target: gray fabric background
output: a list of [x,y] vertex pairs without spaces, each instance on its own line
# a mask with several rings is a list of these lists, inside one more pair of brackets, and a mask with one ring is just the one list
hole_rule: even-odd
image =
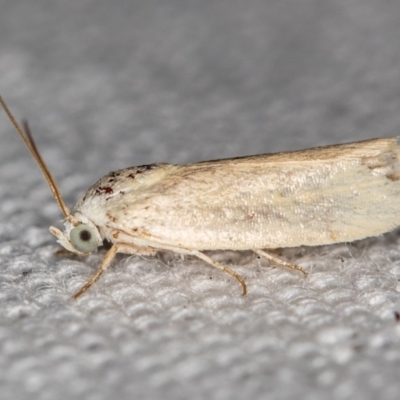
[[[47,226],[60,225],[61,215],[35,163],[1,111],[0,116],[0,399],[9,399],[353,399],[399,399],[400,385],[400,304],[400,240],[396,232],[356,243],[315,248],[284,249],[283,256],[309,270],[309,278],[268,265],[249,253],[217,252],[212,256],[229,264],[246,278],[250,294],[243,299],[237,282],[197,260],[171,256],[145,257],[120,257],[89,292],[76,302],[70,297],[94,272],[104,252],[85,258],[55,256],[58,247]],[[135,1],[123,0],[2,0],[0,10],[0,91],[18,118],[28,119],[44,157],[71,207],[81,192],[110,170],[160,161],[177,163],[293,149],[400,134],[400,2],[396,0],[158,0]]]

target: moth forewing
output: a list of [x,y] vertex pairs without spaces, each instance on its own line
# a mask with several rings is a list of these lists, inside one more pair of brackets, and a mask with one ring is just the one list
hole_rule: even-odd
[[291,152],[209,161],[186,165],[155,164],[129,168],[113,172],[102,178],[82,195],[71,213],[65,205],[54,180],[37,150],[27,125],[23,132],[0,95],[0,102],[14,126],[39,165],[66,219],[64,233],[51,226],[51,231],[66,249],[81,255],[95,251],[106,239],[112,243],[95,275],[75,294],[76,298],[86,291],[112,262],[117,253],[154,255],[158,251],[171,251],[181,254],[193,255],[236,278],[241,283],[244,295],[247,289],[243,278],[231,269],[204,254],[203,250],[250,250],[276,264],[306,272],[301,268],[261,250],[267,248],[312,246],[352,241],[382,234],[400,225],[400,159],[399,138],[384,138]]
[[[89,196],[79,204],[79,211],[86,214],[98,226],[104,226],[107,237],[112,237],[112,230],[121,231],[127,235],[155,246],[202,250],[232,249],[240,250],[329,244],[356,240],[384,233],[400,225],[400,202],[393,200],[400,194],[399,167],[399,148],[397,139],[379,139],[353,144],[294,152],[227,160],[219,160],[182,166],[168,165],[153,165],[145,171],[140,167],[139,174],[145,189],[138,186],[129,190],[129,180],[135,180],[137,169],[133,168],[117,171],[104,178],[91,188]],[[101,204],[101,213],[92,216],[90,210],[93,199]],[[147,186],[146,179],[147,173],[152,184]],[[111,186],[105,186],[110,177],[113,181]],[[160,179],[153,179],[156,172]],[[158,173],[159,167],[164,173]]]

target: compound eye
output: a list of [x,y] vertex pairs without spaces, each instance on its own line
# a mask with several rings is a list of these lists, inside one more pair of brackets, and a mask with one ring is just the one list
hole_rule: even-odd
[[97,240],[94,231],[93,233],[93,228],[85,224],[80,224],[72,229],[70,232],[70,240],[72,245],[79,251],[83,253],[90,253],[96,250],[98,246]]

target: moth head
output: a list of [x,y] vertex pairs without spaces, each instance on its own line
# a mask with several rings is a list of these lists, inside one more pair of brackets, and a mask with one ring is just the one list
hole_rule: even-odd
[[50,232],[58,238],[57,242],[69,251],[79,255],[85,255],[97,251],[98,247],[102,246],[103,240],[97,227],[89,220],[84,216],[79,213],[77,213],[66,219],[64,232],[54,227],[50,227]]
[[85,255],[97,250],[98,247],[102,245],[103,241],[97,227],[89,220],[85,216],[78,212],[71,214],[64,202],[58,187],[54,179],[42,158],[37,148],[27,122],[23,122],[23,127],[20,126],[6,104],[0,95],[0,103],[13,125],[39,166],[66,220],[64,233],[54,227],[50,227],[50,231],[57,237],[58,241],[63,247],[72,252],[81,255]]

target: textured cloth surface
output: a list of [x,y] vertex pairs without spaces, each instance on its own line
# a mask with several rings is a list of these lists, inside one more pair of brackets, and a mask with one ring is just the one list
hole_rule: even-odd
[[[198,260],[171,255],[152,257],[118,257],[115,263],[87,293],[75,302],[71,297],[95,271],[105,251],[84,258],[55,256],[58,246],[48,231],[49,224],[61,227],[61,214],[32,158],[1,111],[0,122],[0,399],[9,399],[291,399],[398,399],[400,395],[400,239],[397,232],[355,243],[314,248],[284,249],[281,256],[304,267],[311,274],[305,279],[294,272],[276,268],[249,253],[217,252],[211,254],[243,275],[250,291],[242,298],[238,282]],[[85,189],[111,170],[156,162],[184,163],[200,160],[279,151],[400,134],[400,2],[376,0],[213,0],[145,0],[71,0],[3,0],[0,15],[0,91],[18,118],[27,118],[43,155],[58,182],[67,203],[71,206]]]

